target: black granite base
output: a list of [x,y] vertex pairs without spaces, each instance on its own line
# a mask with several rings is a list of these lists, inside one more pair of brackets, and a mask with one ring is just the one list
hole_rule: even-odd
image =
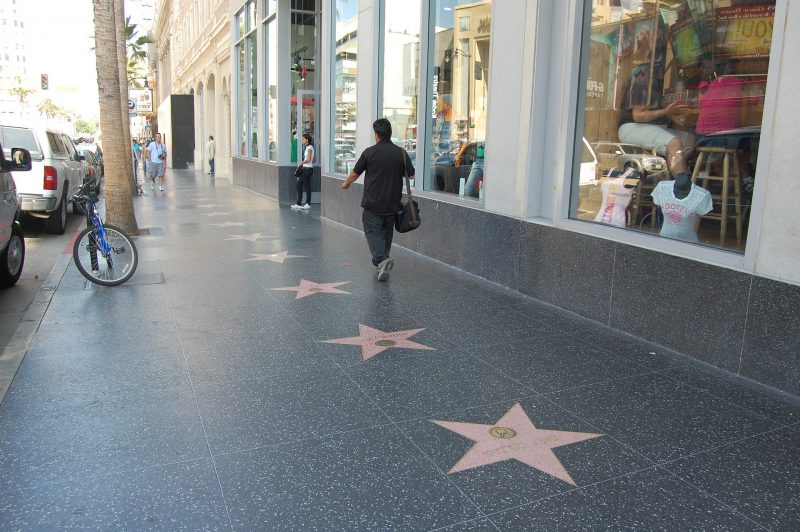
[[[800,395],[800,287],[653,251],[512,218],[430,198],[418,197],[423,224],[420,230],[397,236],[394,243],[527,295],[684,354],[695,359],[793,395]],[[322,176],[322,216],[360,230],[360,201],[363,189],[358,183],[343,192],[340,177]]]

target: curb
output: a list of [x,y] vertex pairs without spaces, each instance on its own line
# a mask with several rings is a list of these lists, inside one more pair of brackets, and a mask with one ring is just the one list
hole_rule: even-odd
[[2,405],[6,394],[22,362],[48,308],[53,296],[61,281],[72,258],[71,254],[61,254],[57,260],[45,280],[36,297],[29,307],[6,347],[0,353],[0,405]]

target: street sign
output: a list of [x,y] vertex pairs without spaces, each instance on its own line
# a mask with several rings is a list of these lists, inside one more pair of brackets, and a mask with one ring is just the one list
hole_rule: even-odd
[[135,100],[131,99],[129,99],[128,102],[128,110],[131,111],[135,111],[136,107],[136,103]]

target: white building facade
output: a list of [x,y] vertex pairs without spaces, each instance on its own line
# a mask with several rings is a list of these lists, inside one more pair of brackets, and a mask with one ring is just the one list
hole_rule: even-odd
[[206,149],[208,138],[212,135],[216,140],[215,175],[220,178],[231,177],[231,134],[230,81],[231,75],[229,2],[225,0],[163,0],[157,2],[153,32],[154,50],[150,65],[155,70],[157,77],[157,86],[154,96],[156,108],[160,106],[171,94],[194,95],[194,167],[208,172],[208,163]]

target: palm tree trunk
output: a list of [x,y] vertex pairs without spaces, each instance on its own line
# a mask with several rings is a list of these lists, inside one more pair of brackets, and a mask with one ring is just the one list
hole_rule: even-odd
[[126,161],[130,160],[125,147],[121,108],[122,108],[116,36],[115,3],[123,0],[93,0],[95,32],[95,47],[100,115],[100,124],[103,134],[103,144],[106,175],[106,190],[105,199],[107,220],[132,235],[138,234],[138,228],[133,209],[133,200],[130,191],[130,176],[127,172]]
[[129,99],[127,76],[127,47],[125,29],[124,0],[115,0],[115,7],[116,41],[119,68],[120,94],[122,106],[121,110],[123,118],[123,130],[125,143],[127,176],[129,176],[130,190],[132,196],[137,194],[137,188],[133,176],[132,147],[130,131],[130,121],[129,112],[127,104]]

